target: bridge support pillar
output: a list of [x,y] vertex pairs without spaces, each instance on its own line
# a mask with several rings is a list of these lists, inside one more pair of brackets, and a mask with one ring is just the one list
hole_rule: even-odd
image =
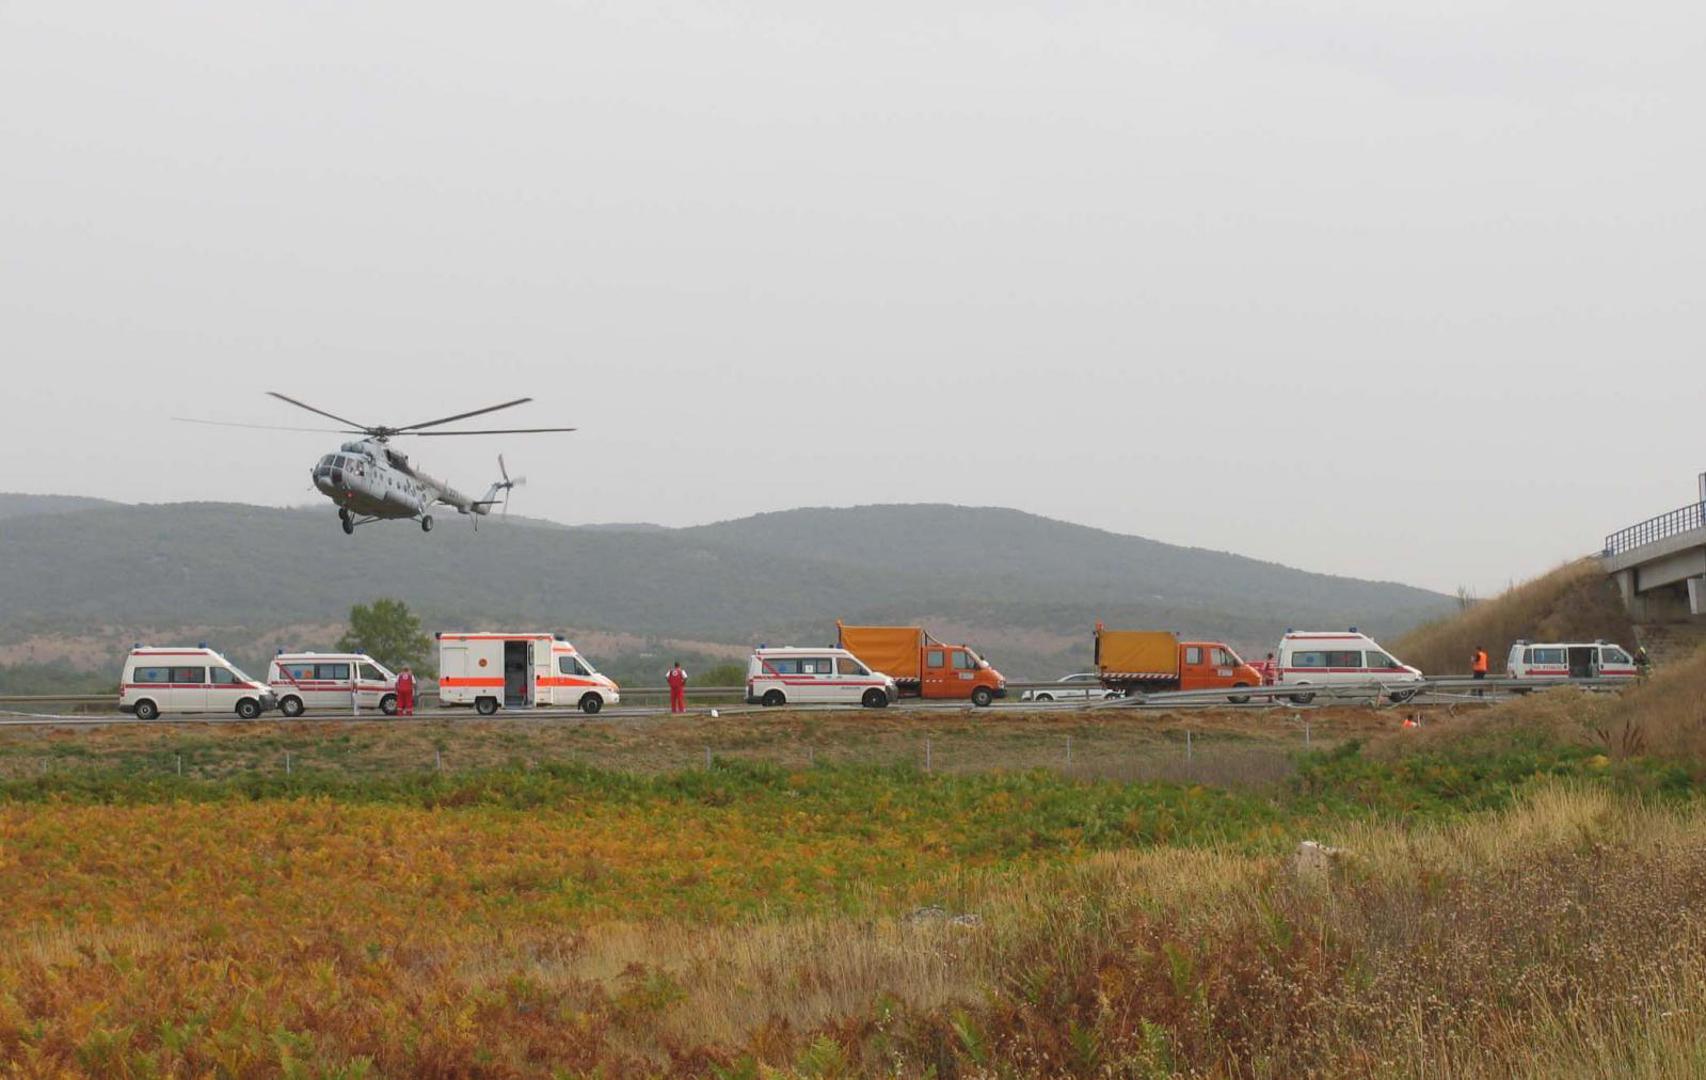
[[1645,598],[1637,591],[1636,568],[1630,567],[1615,572],[1612,576],[1618,588],[1626,609],[1632,621],[1639,623],[1648,621]]

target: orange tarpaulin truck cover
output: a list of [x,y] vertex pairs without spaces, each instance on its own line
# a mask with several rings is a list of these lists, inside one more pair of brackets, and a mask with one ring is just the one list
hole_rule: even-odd
[[921,627],[844,626],[838,623],[840,646],[851,652],[874,671],[878,671],[897,679],[921,679],[920,662],[920,651],[926,636]]
[[1110,630],[1098,626],[1096,642],[1097,665],[1100,673],[1149,674],[1176,674],[1178,670],[1178,638],[1170,631]]

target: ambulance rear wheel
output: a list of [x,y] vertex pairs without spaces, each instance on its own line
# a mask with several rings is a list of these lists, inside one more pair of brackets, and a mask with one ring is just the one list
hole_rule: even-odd
[[880,689],[873,688],[865,692],[862,701],[862,705],[867,708],[885,708],[889,703],[887,693]]
[[387,716],[394,716],[397,712],[397,697],[393,694],[388,694],[381,698],[379,707],[382,713]]
[[781,707],[785,702],[785,696],[782,691],[773,689],[766,692],[761,699],[761,704],[766,707]]
[[579,706],[584,713],[590,715],[596,714],[602,709],[603,699],[597,693],[587,693],[580,699]]
[[284,716],[292,718],[300,716],[304,710],[304,704],[299,697],[292,695],[279,700],[279,709]]
[[1418,692],[1413,691],[1396,691],[1389,694],[1389,699],[1391,703],[1396,704],[1406,703],[1414,698]]
[[159,716],[159,709],[154,701],[146,699],[142,699],[136,703],[134,711],[136,717],[140,720],[153,720]]
[[430,532],[433,527],[433,519],[431,515],[424,515],[421,520],[421,527],[423,532]]
[[988,687],[980,686],[973,690],[971,697],[974,706],[981,708],[990,706],[993,701],[993,693]]
[[341,521],[342,530],[348,535],[353,534],[354,526],[352,519],[347,516],[342,516]]
[[261,712],[259,703],[252,699],[245,698],[238,701],[235,710],[237,716],[244,720],[252,720],[257,718]]
[[1303,694],[1292,694],[1289,699],[1293,704],[1305,705],[1311,703],[1316,696],[1312,693],[1307,693]]
[[495,698],[489,697],[481,697],[476,701],[475,706],[477,712],[481,715],[486,716],[490,716],[496,713],[498,709],[498,702]]

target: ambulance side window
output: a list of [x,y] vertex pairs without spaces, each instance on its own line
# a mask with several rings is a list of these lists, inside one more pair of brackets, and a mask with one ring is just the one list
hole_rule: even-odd
[[380,682],[386,681],[384,675],[380,673],[376,667],[368,663],[362,663],[359,668],[360,678],[365,681]]
[[210,670],[210,682],[218,686],[229,686],[238,684],[238,680],[229,669],[216,667]]
[[350,675],[350,665],[346,663],[317,664],[316,677],[321,680],[349,681]]
[[590,674],[575,656],[560,656],[559,661],[559,673],[566,675],[585,676]]
[[161,666],[151,666],[149,667],[138,667],[133,670],[131,681],[135,683],[167,683],[171,681],[171,668]]
[[173,667],[171,681],[175,683],[201,684],[206,681],[206,669],[202,667]]
[[766,661],[765,666],[770,674],[787,675],[799,674],[800,669],[799,660],[792,658],[776,658]]

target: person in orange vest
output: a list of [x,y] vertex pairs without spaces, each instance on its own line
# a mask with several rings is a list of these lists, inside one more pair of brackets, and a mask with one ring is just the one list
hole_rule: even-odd
[[685,689],[687,682],[687,674],[677,660],[665,677],[669,688],[670,704],[670,713],[685,713]]
[[[1477,645],[1472,658],[1472,679],[1481,680],[1487,678],[1489,659],[1488,654],[1484,646]],[[1475,695],[1480,696],[1484,691],[1477,690]]]
[[398,675],[396,684],[397,712],[401,715],[413,715],[415,700],[415,680],[410,667],[405,664]]

